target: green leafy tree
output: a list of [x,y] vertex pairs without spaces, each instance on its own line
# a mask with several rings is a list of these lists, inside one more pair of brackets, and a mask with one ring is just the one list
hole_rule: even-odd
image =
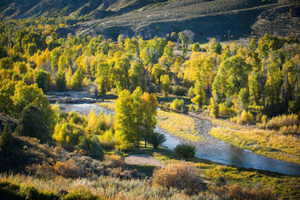
[[160,78],[161,88],[165,96],[167,96],[169,92],[170,88],[171,81],[170,80],[169,75],[165,74],[166,75],[162,75]]
[[18,134],[24,136],[34,137],[40,139],[41,141],[45,141],[49,139],[50,137],[51,130],[50,125],[51,127],[51,122],[47,121],[47,115],[46,117],[44,112],[37,107],[28,105],[22,112],[19,125],[18,128]]

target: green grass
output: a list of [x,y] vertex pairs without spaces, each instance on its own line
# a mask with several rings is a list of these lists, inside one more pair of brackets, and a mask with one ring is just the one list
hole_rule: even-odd
[[248,149],[256,153],[269,157],[300,164],[300,138],[296,136],[288,135],[283,135],[275,131],[264,130],[252,128],[252,129],[247,128],[237,129],[223,128],[219,127],[217,128],[213,128],[210,132],[210,134],[219,139],[227,142],[244,149]]
[[203,140],[201,136],[198,133],[196,127],[195,122],[193,118],[187,115],[177,113],[173,112],[168,112],[160,110],[158,112],[158,126],[163,129],[169,133],[173,135],[189,141],[196,142]]

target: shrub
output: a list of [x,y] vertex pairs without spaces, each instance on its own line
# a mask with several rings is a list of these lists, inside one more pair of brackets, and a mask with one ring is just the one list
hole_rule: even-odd
[[80,137],[84,135],[84,132],[82,128],[73,124],[69,123],[62,123],[64,122],[56,124],[54,131],[54,133],[52,137],[58,142],[59,142],[66,147],[73,147],[79,144],[79,141]]
[[99,141],[98,137],[95,136],[91,138],[86,138],[84,137],[83,141],[80,143],[78,147],[81,149],[85,150],[92,158],[102,160],[104,155],[102,147]]
[[164,135],[157,132],[154,132],[146,138],[147,142],[148,142],[152,145],[154,149],[157,149],[158,147],[159,146],[166,141],[166,139]]
[[110,130],[106,130],[103,134],[99,136],[100,138],[100,142],[104,148],[111,149],[113,149],[115,145],[114,134],[114,133],[113,129],[108,129]]
[[185,159],[189,159],[194,157],[195,153],[195,147],[191,145],[185,144],[180,144],[175,147],[175,152],[178,157]]
[[62,200],[100,200],[97,196],[93,195],[90,191],[84,188],[79,188],[75,189],[64,196],[63,196]]
[[77,165],[75,161],[70,159],[70,160],[64,162],[58,161],[53,167],[54,171],[58,174],[64,177],[69,178],[74,178],[81,177],[85,174],[84,173],[83,169],[79,166]]
[[170,108],[173,110],[180,111],[178,112],[183,112],[185,111],[185,107],[184,100],[180,99],[176,99],[170,104]]
[[286,126],[280,127],[279,133],[280,132],[282,134],[289,134],[296,135],[300,135],[300,126],[294,125],[290,125],[292,126]]
[[175,188],[179,190],[183,190],[188,194],[192,194],[200,192],[202,190],[206,189],[206,185],[198,176],[195,168],[186,164],[173,164],[169,165],[164,168],[159,169],[155,171],[153,177],[152,182],[154,186],[158,186],[170,188]]
[[110,168],[115,168],[124,167],[125,163],[124,158],[121,156],[114,154],[112,155],[106,155],[105,159],[106,161],[106,166]]
[[219,116],[222,117],[229,118],[227,117],[232,117],[234,115],[234,111],[224,103],[220,104],[219,105]]
[[236,117],[229,119],[233,122],[240,124],[249,124],[254,122],[254,117],[252,113],[247,111],[243,111],[240,116],[236,116]]
[[252,113],[250,112],[244,111],[241,113],[240,122],[242,124],[244,124],[253,123],[254,119],[254,117]]
[[299,117],[295,114],[290,114],[292,115],[283,115],[271,118],[266,124],[265,127],[269,129],[273,129],[277,130],[284,126],[287,126],[300,125]]

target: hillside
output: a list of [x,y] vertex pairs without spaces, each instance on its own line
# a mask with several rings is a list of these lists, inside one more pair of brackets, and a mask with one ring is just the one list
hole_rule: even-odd
[[[188,0],[184,1],[176,0],[115,0],[111,1],[105,0],[101,1],[93,0],[86,1],[60,0],[48,1],[50,0],[33,0],[24,2],[19,0],[10,1],[6,0],[0,4],[0,18],[5,19],[15,19],[33,17],[65,17],[71,20],[70,28],[80,34],[103,34],[114,38],[121,34],[132,36],[135,35],[140,35],[147,39],[156,36],[164,37],[171,32],[178,32],[186,30],[192,30],[195,34],[194,41],[205,41],[211,37],[215,37],[221,40],[232,40],[248,36],[254,33],[258,35],[268,32],[285,36],[289,33],[299,35],[299,21],[297,16],[290,16],[290,8],[295,7],[294,3],[279,3],[276,1],[269,1],[265,3],[259,0]],[[286,26],[281,26],[282,22],[277,22],[283,18]],[[280,8],[280,12],[276,11]]]

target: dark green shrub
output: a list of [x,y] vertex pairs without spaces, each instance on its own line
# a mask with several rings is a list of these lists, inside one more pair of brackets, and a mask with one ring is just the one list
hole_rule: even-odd
[[160,145],[166,141],[166,139],[164,135],[156,132],[153,132],[152,134],[147,137],[149,138],[146,138],[146,141],[150,143],[153,147],[155,149],[157,149],[159,145]]
[[65,195],[62,199],[63,200],[100,200],[99,198],[95,196],[88,190],[83,188],[79,188],[79,189],[74,190]]
[[92,158],[102,160],[104,156],[103,149],[100,143],[98,138],[97,137],[94,137],[90,138],[83,138],[79,145],[79,148],[85,150]]
[[180,144],[176,146],[175,151],[176,155],[181,158],[185,159],[189,159],[194,157],[195,153],[195,147],[191,145],[185,144]]

